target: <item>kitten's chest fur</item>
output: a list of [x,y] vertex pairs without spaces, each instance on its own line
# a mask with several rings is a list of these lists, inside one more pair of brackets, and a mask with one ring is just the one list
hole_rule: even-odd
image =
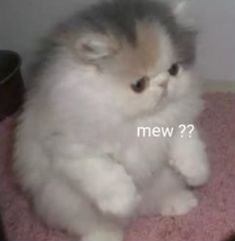
[[[142,137],[138,136],[138,132],[137,128],[139,127],[138,123],[132,123],[128,125],[123,125],[118,128],[114,130],[110,134],[110,138],[102,143],[100,147],[103,151],[107,153],[117,162],[124,166],[127,171],[133,178],[137,183],[141,185],[147,181],[164,165],[166,165],[168,158],[169,138],[164,138],[149,136]],[[152,121],[150,126],[157,126],[157,122]],[[142,122],[143,127],[150,123]]]

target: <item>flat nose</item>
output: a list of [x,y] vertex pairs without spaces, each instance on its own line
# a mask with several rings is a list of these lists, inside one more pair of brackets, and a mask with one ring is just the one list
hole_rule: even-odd
[[169,80],[170,79],[165,79],[161,81],[161,83],[160,81],[158,85],[163,88],[166,88],[168,84]]
[[158,86],[162,88],[166,88],[168,84],[169,80],[169,74],[167,73],[162,73],[160,74],[155,78],[155,82]]

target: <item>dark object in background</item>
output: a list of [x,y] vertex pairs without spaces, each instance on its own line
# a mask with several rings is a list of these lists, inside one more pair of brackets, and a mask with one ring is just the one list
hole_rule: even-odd
[[233,233],[224,241],[235,241],[235,233]]
[[17,111],[21,105],[23,100],[24,86],[22,76],[20,70],[21,64],[21,60],[20,56],[16,53],[12,51],[4,50],[0,50],[0,121],[6,117],[9,116]]
[[0,221],[0,241],[6,241],[6,236],[5,236],[3,224],[1,218]]

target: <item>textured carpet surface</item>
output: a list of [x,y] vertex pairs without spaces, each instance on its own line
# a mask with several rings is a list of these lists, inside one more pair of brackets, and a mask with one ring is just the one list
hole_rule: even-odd
[[[159,217],[140,218],[131,224],[127,232],[126,237],[126,241],[209,241],[221,241],[235,229],[235,95],[231,94],[226,94],[218,93],[216,94],[210,94],[205,96],[205,109],[199,121],[201,133],[207,145],[208,156],[212,164],[212,176],[210,182],[204,187],[197,191],[200,201],[200,205],[186,216],[167,218]],[[13,133],[15,122],[13,118],[9,118],[0,123],[0,207],[7,234],[9,240],[17,240],[54,241],[63,240],[65,241],[75,239],[66,234],[46,227],[34,214],[31,207],[30,202],[20,190],[13,175],[11,170],[12,158],[11,159]]]

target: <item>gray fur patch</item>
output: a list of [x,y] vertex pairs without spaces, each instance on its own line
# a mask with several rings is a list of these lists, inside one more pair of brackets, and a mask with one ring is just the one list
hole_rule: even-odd
[[[77,13],[69,20],[57,26],[54,37],[47,39],[48,46],[45,47],[46,51],[41,51],[53,54],[61,43],[57,38],[62,33],[69,33],[87,31],[93,31],[101,33],[110,32],[114,34],[118,37],[125,37],[129,43],[134,46],[137,40],[136,25],[136,21],[147,21],[160,23],[169,35],[175,47],[179,62],[187,66],[193,65],[195,58],[195,43],[196,31],[179,23],[173,13],[171,8],[165,3],[159,1],[145,0],[111,0],[97,3],[89,8]],[[47,59],[42,53],[44,64]],[[37,65],[42,67],[40,64]]]

